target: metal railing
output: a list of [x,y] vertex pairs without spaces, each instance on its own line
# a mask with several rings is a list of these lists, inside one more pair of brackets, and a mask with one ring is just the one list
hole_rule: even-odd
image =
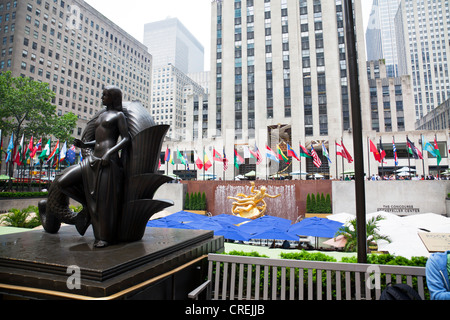
[[206,289],[206,299],[223,300],[351,300],[366,300],[379,299],[382,291],[388,283],[406,283],[418,292],[421,297],[425,299],[426,288],[424,267],[416,267],[347,263],[323,262],[249,257],[215,254],[208,254],[208,280],[189,294],[189,298],[198,299],[201,293]]

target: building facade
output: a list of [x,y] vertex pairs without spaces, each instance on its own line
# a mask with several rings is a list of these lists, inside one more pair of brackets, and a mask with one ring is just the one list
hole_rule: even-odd
[[41,0],[18,1],[14,0],[0,0],[0,25],[2,36],[0,64],[0,72],[12,71],[13,76],[25,76],[41,82],[46,82],[56,95],[53,102],[57,108],[57,113],[61,115],[68,112],[74,113],[80,120],[74,136],[79,136],[86,123],[102,106],[101,101],[102,91],[105,86],[114,85],[122,89],[124,101],[139,101],[148,109],[150,108],[152,59],[146,47],[82,0],[59,1]]
[[413,90],[411,82],[411,77],[406,75],[398,77],[388,77],[388,71],[384,59],[376,61],[367,61],[367,67],[370,95],[371,129],[377,132],[397,132],[410,131],[414,130],[415,117],[414,116]]
[[151,105],[151,114],[157,124],[169,124],[170,128],[167,134],[167,139],[178,141],[185,140],[187,135],[192,137],[191,132],[186,130],[186,107],[188,96],[203,96],[204,92],[203,88],[171,63],[166,66],[155,67],[153,73]]
[[388,78],[389,77],[395,77],[399,75],[398,70],[398,63],[397,44],[395,26],[394,20],[399,6],[400,0],[373,0],[372,8],[366,33],[366,39],[367,57],[368,61],[384,59]]
[[417,121],[450,97],[450,81],[448,63],[450,55],[450,9],[448,0],[424,1],[402,0],[396,16],[395,23],[399,53],[399,74],[407,74],[412,76],[414,91],[415,117]]
[[202,45],[180,21],[176,18],[168,18],[168,19],[150,23],[144,25],[144,43],[153,57],[153,63],[155,67],[159,67],[171,64],[186,74],[200,72],[204,71],[204,49]]
[[[210,103],[208,129],[208,137],[222,137],[228,155],[234,153],[233,146],[242,153],[241,145],[257,146],[264,151],[266,144],[275,151],[279,143],[286,148],[286,143],[298,149],[299,144],[321,146],[322,141],[334,153],[336,141],[340,141],[347,131],[351,133],[350,100],[345,39],[343,1],[301,0],[297,1],[277,0],[212,1],[212,26]],[[359,60],[365,61],[361,8],[361,1],[355,1],[356,19]],[[366,65],[359,64],[362,104],[369,105]],[[370,131],[370,111],[363,110],[363,128]],[[292,170],[297,170],[299,164],[294,161]],[[325,168],[335,175],[335,168]]]

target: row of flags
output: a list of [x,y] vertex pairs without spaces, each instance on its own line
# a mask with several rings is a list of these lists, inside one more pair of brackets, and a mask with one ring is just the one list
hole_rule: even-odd
[[[434,137],[434,144],[432,144],[422,135],[421,137],[423,149],[433,156],[437,159],[437,165],[439,166],[442,158],[440,152],[437,142],[436,137]],[[373,154],[376,161],[383,163],[386,153],[382,146],[381,139],[380,140],[379,149],[369,138],[369,149]],[[423,154],[407,136],[406,138],[407,152],[415,159],[423,159]],[[397,151],[394,139],[392,140],[393,148],[394,160],[396,167],[398,164],[398,160]],[[449,150],[450,152],[450,145]]]
[[[277,146],[276,152],[266,145],[266,158],[275,162],[280,163],[280,161],[289,162],[289,157],[296,158],[299,162],[301,157],[310,158],[312,159],[314,165],[318,168],[322,166],[322,161],[312,145],[311,146],[311,151],[300,144],[298,155],[296,151],[287,143],[287,157],[279,145]],[[236,168],[245,163],[245,158],[255,158],[257,166],[262,163],[263,157],[256,144],[252,150],[248,145],[243,145],[244,153],[244,157],[241,156],[235,148],[234,150],[234,164]],[[186,151],[182,154],[177,147],[176,151],[170,150],[167,146],[164,159],[165,163],[175,164],[176,159],[180,160],[181,164],[189,165],[189,163]],[[194,162],[198,169],[206,171],[213,165],[204,149],[202,159],[194,149]],[[223,155],[214,148],[213,151],[213,161],[222,162],[224,171],[228,169],[228,165],[229,161],[223,148]],[[339,155],[346,159],[349,163],[353,162],[353,159],[343,144],[336,143],[337,149],[337,155]],[[329,162],[332,163],[326,147],[322,142],[322,152]],[[161,161],[158,165],[161,166]]]
[[[28,163],[28,160],[31,166],[34,163],[39,163],[39,159],[54,166],[58,165],[65,161],[70,165],[75,163],[76,155],[75,147],[73,144],[68,150],[66,141],[60,149],[60,141],[58,140],[52,150],[51,146],[51,139],[48,140],[44,147],[42,144],[42,138],[34,145],[34,139],[32,136],[27,145],[24,144],[24,136],[23,134],[19,144],[20,145],[14,146],[14,134],[11,134],[10,140],[6,152],[5,162],[7,163],[11,161],[20,166]],[[0,140],[2,141],[1,133],[0,129]],[[0,151],[2,147],[0,144]]]

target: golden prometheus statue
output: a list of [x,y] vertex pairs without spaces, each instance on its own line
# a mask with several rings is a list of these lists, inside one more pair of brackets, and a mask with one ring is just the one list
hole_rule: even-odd
[[[251,183],[251,192],[254,194],[246,195],[241,193],[234,197],[229,196],[228,199],[236,200],[236,202],[233,202],[232,211],[233,214],[244,218],[251,219],[256,219],[264,215],[267,205],[264,200],[265,197],[274,198],[281,196],[281,194],[275,195],[273,196],[266,193],[266,187],[262,186],[259,190],[254,191],[255,185],[253,181]],[[236,198],[241,197],[243,198]]]

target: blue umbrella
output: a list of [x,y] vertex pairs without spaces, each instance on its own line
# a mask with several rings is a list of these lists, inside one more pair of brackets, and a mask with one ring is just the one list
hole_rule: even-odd
[[242,231],[237,227],[233,225],[228,225],[219,230],[214,232],[216,234],[214,235],[224,236],[224,238],[233,240],[244,241],[248,241],[251,237],[250,235]]
[[333,238],[338,230],[343,224],[339,222],[323,218],[313,217],[311,218],[307,218],[291,226],[288,231],[289,233],[301,236],[311,236],[318,237]]
[[207,218],[206,216],[190,212],[184,211],[179,211],[179,212],[169,215],[163,218],[169,221],[175,221],[187,223]]
[[280,240],[289,240],[296,241],[299,239],[298,236],[296,236],[285,231],[281,230],[277,228],[272,228],[259,233],[255,234],[250,237],[253,239],[259,239]]
[[215,220],[222,222],[222,221],[227,222],[233,224],[239,224],[246,221],[251,221],[248,219],[237,216],[228,214],[221,214],[216,216],[210,217]]
[[189,223],[189,226],[196,229],[203,230],[208,230],[217,231],[228,225],[232,225],[231,223],[222,221],[217,221],[214,219],[210,217],[207,218]]
[[167,220],[164,218],[159,218],[161,219],[152,220],[148,221],[147,225],[145,226],[149,227],[166,228],[167,228],[168,220]]
[[259,233],[272,228],[275,227],[282,230],[288,230],[289,226],[291,225],[291,221],[287,219],[271,216],[264,216],[244,224],[240,226],[241,230],[251,234]]

